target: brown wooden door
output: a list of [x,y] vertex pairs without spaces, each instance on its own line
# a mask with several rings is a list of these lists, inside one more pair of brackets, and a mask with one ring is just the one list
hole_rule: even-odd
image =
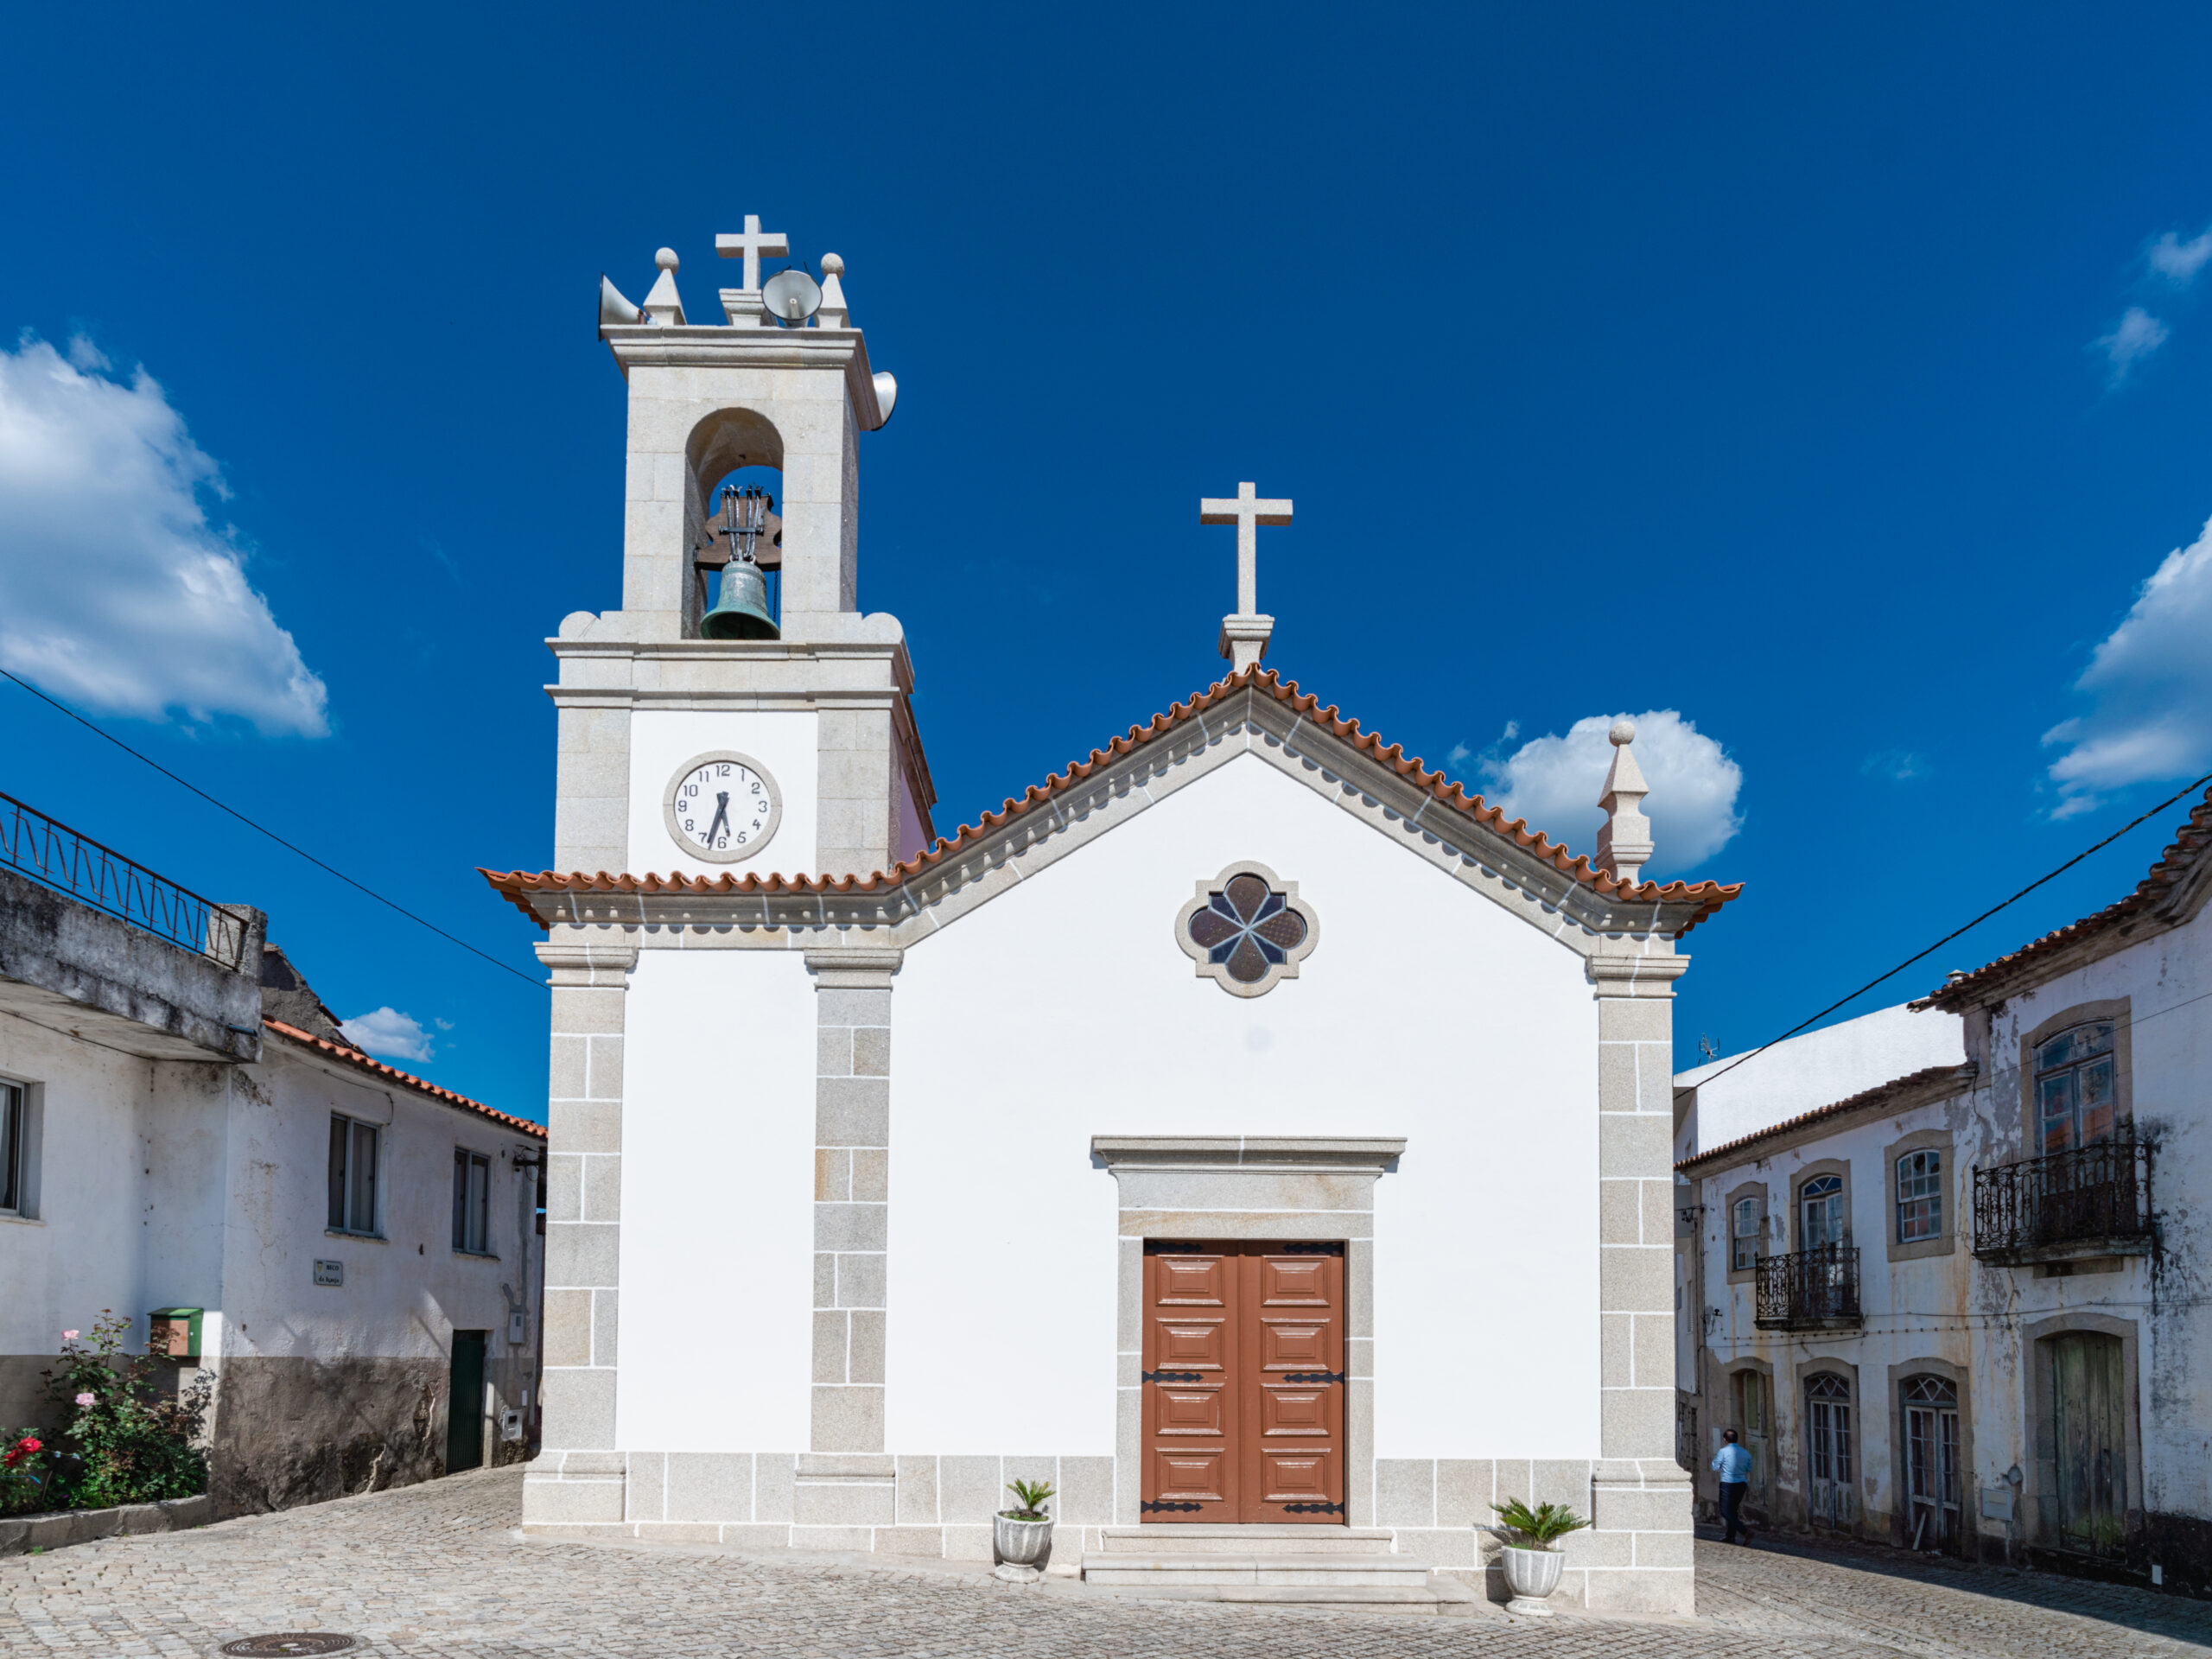
[[1343,1246],[1275,1243],[1181,1244],[1147,1241],[1144,1265],[1142,1515],[1146,1522],[1341,1523],[1344,1519],[1344,1316]]

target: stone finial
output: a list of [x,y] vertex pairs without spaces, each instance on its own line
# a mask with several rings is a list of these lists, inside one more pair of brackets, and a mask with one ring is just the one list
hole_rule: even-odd
[[1649,788],[1630,749],[1637,731],[1632,721],[1624,717],[1614,723],[1607,734],[1616,751],[1598,804],[1608,817],[1599,830],[1593,865],[1611,874],[1621,882],[1635,882],[1654,850],[1649,820],[1639,809]]
[[660,326],[684,326],[686,321],[682,302],[676,285],[676,273],[679,266],[678,255],[671,249],[664,246],[656,252],[655,260],[659,274],[645,301],[644,308],[651,314],[653,322]]
[[842,328],[849,327],[849,314],[840,279],[845,265],[841,257],[833,252],[825,252],[820,260],[822,299],[815,317],[816,327],[828,328]]

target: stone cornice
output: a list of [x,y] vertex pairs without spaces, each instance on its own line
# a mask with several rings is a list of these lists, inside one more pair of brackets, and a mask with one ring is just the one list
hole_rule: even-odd
[[809,944],[803,947],[804,962],[822,989],[889,989],[893,977],[903,963],[904,950],[897,947]]
[[1380,1173],[1395,1167],[1408,1142],[1404,1137],[1342,1136],[1181,1136],[1094,1135],[1090,1143],[1091,1154],[1112,1172],[1133,1166],[1156,1169],[1292,1169],[1311,1172]]
[[856,423],[868,431],[880,429],[885,418],[878,401],[862,331],[850,328],[710,326],[607,325],[600,331],[626,379],[633,367],[680,367],[810,369],[842,372]]

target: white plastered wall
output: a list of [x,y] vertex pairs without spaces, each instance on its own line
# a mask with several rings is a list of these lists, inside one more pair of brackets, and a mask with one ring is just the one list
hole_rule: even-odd
[[[1027,1448],[1101,1456],[1114,1451],[1116,1184],[1089,1156],[1092,1134],[1394,1135],[1408,1138],[1401,1168],[1376,1184],[1376,1457],[1596,1457],[1599,1452],[1597,1013],[1580,958],[1255,758],[1180,791],[909,950],[893,996],[887,1449],[950,1453]],[[1267,863],[1317,911],[1321,940],[1296,979],[1247,1001],[1197,976],[1170,931],[1196,883],[1245,858]],[[978,1364],[1018,1366],[1020,1389],[977,1387]],[[1544,1353],[1547,1386],[1529,1390],[1514,1357]],[[999,1326],[980,1346],[978,1318]]]
[[620,1446],[720,1452],[808,1445],[811,1317],[817,1014],[813,983],[797,951],[651,950],[641,952],[628,991],[622,1128],[621,1345],[616,1432]]
[[1675,1157],[1682,1160],[1929,1067],[1959,1065],[1965,1058],[1961,1017],[1936,1010],[1916,1013],[1900,1003],[1774,1044],[1752,1059],[1743,1054],[1727,1056],[1675,1075],[1675,1090],[1694,1090],[1694,1106],[1676,1132]]
[[[735,713],[667,710],[638,712],[632,716],[630,742],[631,785],[627,869],[635,872],[709,875],[817,872],[818,721],[813,711]],[[698,755],[715,751],[735,751],[751,755],[769,771],[782,798],[782,817],[772,840],[755,856],[730,865],[688,857],[666,831],[664,796],[678,767]]]

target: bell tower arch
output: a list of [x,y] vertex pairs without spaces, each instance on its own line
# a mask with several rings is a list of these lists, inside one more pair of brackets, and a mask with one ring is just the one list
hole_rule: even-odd
[[[564,871],[721,875],[869,875],[921,850],[932,836],[933,793],[911,707],[912,668],[899,620],[857,610],[859,442],[888,419],[896,382],[871,368],[864,334],[850,322],[836,255],[823,257],[820,307],[808,318],[779,322],[764,301],[758,255],[783,245],[748,216],[746,236],[717,238],[745,260],[741,285],[720,290],[723,322],[690,322],[677,287],[677,257],[662,249],[659,277],[641,308],[607,289],[600,333],[627,384],[621,608],[569,614],[550,645],[560,665],[553,696],[561,721],[554,866]],[[705,574],[721,563],[712,527],[716,481],[746,467],[779,472],[779,638],[702,639],[701,619],[714,596]],[[752,756],[777,797],[779,830],[753,853],[709,857],[679,836],[670,793],[688,760],[725,752]]]

